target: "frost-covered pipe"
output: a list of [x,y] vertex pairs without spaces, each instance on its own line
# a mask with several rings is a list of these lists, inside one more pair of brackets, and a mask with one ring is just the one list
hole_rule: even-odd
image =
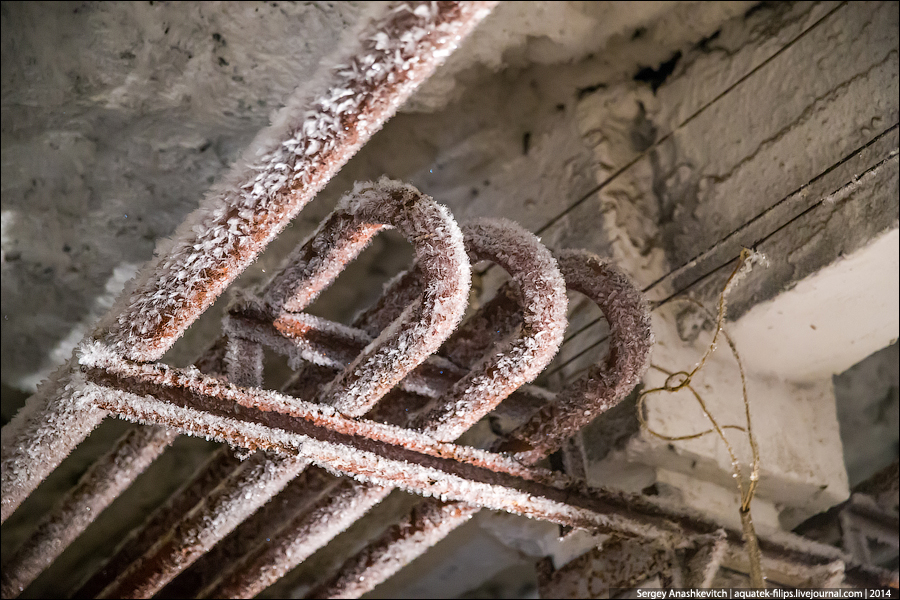
[[307,460],[293,456],[266,455],[262,452],[257,452],[241,464],[237,471],[233,473],[181,519],[173,530],[159,538],[153,546],[110,584],[98,594],[97,598],[149,598],[239,524],[244,519],[278,492],[299,472],[309,464]]
[[[195,472],[190,481],[170,496],[166,502],[160,506],[137,528],[131,531],[104,563],[82,582],[71,597],[93,598],[120,573],[145,552],[162,536],[172,530],[180,518],[190,510],[224,479],[239,467],[241,461],[229,447],[223,446],[209,456],[203,465]],[[228,370],[226,363],[229,347],[228,339],[223,336],[214,342],[193,364],[202,373],[224,377]]]
[[[278,494],[242,523],[187,569],[181,573],[154,596],[160,599],[175,599],[195,597],[197,592],[215,580],[221,573],[224,565],[229,565],[242,558],[248,549],[264,542],[289,519],[299,512],[314,510],[317,503],[324,497],[331,497],[333,490],[346,479],[328,473],[323,469],[313,466],[306,469],[294,479]],[[87,597],[79,594],[74,597]]]
[[[441,345],[460,321],[468,298],[470,270],[461,232],[449,212],[413,187],[384,179],[377,182],[357,184],[352,192],[343,197],[332,216],[293,254],[283,272],[266,288],[262,310],[276,317],[291,308],[304,309],[336,276],[382,226],[396,227],[413,245],[425,278],[420,295],[383,333],[364,348],[358,357],[318,394],[317,403],[333,406],[346,415],[360,415]],[[310,464],[306,458],[270,457],[259,452],[175,526],[175,532],[149,550],[101,593],[104,597],[153,595],[263,505]],[[262,353],[258,341],[232,336],[224,361],[231,378],[261,385]],[[236,404],[227,414],[240,413]]]
[[[555,253],[568,288],[583,293],[599,305],[610,326],[610,350],[606,359],[561,392],[522,426],[513,432],[500,448],[517,452],[516,458],[526,464],[533,464],[552,452],[583,426],[622,400],[638,382],[648,365],[653,340],[649,311],[641,294],[621,271],[595,255],[582,251],[564,251]],[[425,500],[356,555],[347,560],[338,573],[312,590],[308,598],[355,598],[373,589],[471,518],[479,509],[460,502],[445,503],[431,497]]]
[[203,499],[240,467],[241,462],[230,447],[223,446],[212,454],[207,460],[195,473],[186,485],[174,493],[165,503],[155,510],[143,524],[129,535],[108,560],[89,577],[71,596],[75,598],[94,598],[118,576],[150,549],[159,539],[169,534],[177,525],[179,521]]
[[558,393],[554,402],[547,405],[527,422],[507,436],[509,441],[499,449],[514,452],[517,459],[527,464],[533,464],[555,451],[569,438],[594,419],[620,402],[640,381],[649,365],[650,354],[654,340],[649,309],[643,296],[627,276],[617,267],[590,252],[579,250],[564,250],[555,254],[569,289],[582,293],[599,306],[609,326],[609,349],[605,359],[590,368],[587,373]]
[[[371,487],[359,484],[355,494],[356,503],[352,514],[342,509],[341,503],[346,501],[347,491],[343,488],[338,498],[327,494],[345,480],[312,467],[293,481],[275,498],[241,525],[213,549],[158,594],[161,598],[176,598],[193,595],[216,581],[221,574],[221,566],[237,560],[268,538],[268,542],[291,521],[296,521],[295,529],[309,529],[310,524],[316,524],[316,536],[324,535],[319,518],[307,516],[312,512],[331,514],[329,529],[341,530],[353,522],[357,515],[365,512],[364,503],[373,506],[385,496],[389,488],[382,488],[383,494]],[[472,364],[501,338],[507,336],[522,321],[515,290],[505,285],[497,295],[457,328],[440,349],[441,356],[454,357],[454,368],[438,375],[441,382],[434,382],[434,371],[422,376],[428,390],[442,388],[445,393],[465,372],[459,365]],[[385,287],[384,293],[371,308],[358,315],[353,324],[373,332],[369,339],[378,333],[375,327],[383,327],[402,313],[404,299],[407,305],[421,292],[418,270],[414,268],[397,277]],[[408,420],[408,412],[428,398],[400,390],[412,376],[439,356],[432,355],[377,404],[367,416],[374,420],[405,426]],[[310,397],[311,391],[330,380],[335,372],[331,369],[306,363],[298,374],[297,381],[285,390],[298,397]],[[323,493],[317,505],[308,507],[306,500],[311,490]],[[307,539],[306,548],[315,549],[329,539]],[[538,405],[541,399],[530,397],[519,404]],[[310,473],[317,473],[315,480],[305,481]],[[520,389],[513,393],[519,395],[529,393]],[[451,362],[445,358],[440,365]],[[422,385],[416,384],[420,392]]]
[[[353,416],[364,414],[385,394],[440,347],[462,318],[467,303],[470,283],[470,266],[463,243],[463,236],[448,210],[411,186],[382,178],[376,183],[359,183],[341,200],[332,216],[292,255],[284,269],[265,290],[263,300],[277,328],[280,323],[286,330],[299,316],[290,315],[304,309],[362,249],[379,229],[385,226],[394,227],[413,245],[423,284],[419,295],[320,392],[317,401],[333,406],[342,413]],[[347,333],[348,328],[321,323],[325,333],[336,339]]]
[[[509,456],[436,441],[415,432],[362,419],[347,418],[326,407],[288,398],[275,392],[235,387],[191,371],[128,361],[94,343],[83,348],[81,358],[92,381],[87,390],[103,408],[140,422],[160,424],[248,447],[272,448],[291,455],[301,451],[315,457],[317,464],[381,485],[392,485],[427,496],[438,496],[596,532],[642,537],[660,544],[681,545],[694,536],[715,534],[723,525],[692,511],[669,506],[642,495],[573,485],[561,474],[523,465]],[[890,585],[897,580],[889,571],[857,564],[840,550],[792,535],[775,533],[759,540],[764,561],[775,560],[773,571],[788,566],[800,570],[841,559],[848,566],[845,575],[850,584],[869,587]],[[743,543],[741,531],[725,528],[730,553],[740,553]],[[236,403],[246,415],[243,420],[220,416]],[[175,389],[185,390],[186,394],[172,394]]]
[[455,440],[520,386],[530,382],[549,364],[561,345],[566,327],[567,300],[564,280],[553,257],[535,236],[514,223],[504,219],[480,219],[466,225],[463,230],[470,259],[473,263],[485,260],[494,262],[509,273],[520,294],[521,323],[507,338],[498,340],[495,346],[471,366],[470,372],[453,386],[434,409],[416,418],[410,425],[441,441]]
[[161,427],[136,425],[121,438],[112,450],[95,462],[73,487],[42,520],[35,531],[3,566],[2,581],[2,598],[15,598],[74,541],[100,514],[114,500],[177,438],[177,432]]
[[306,598],[358,598],[389,578],[474,516],[482,507],[460,502],[444,502],[437,498],[426,498],[417,504],[397,523],[391,526],[354,556],[347,560],[336,575],[314,587],[306,593]]
[[[190,507],[185,516],[175,515],[179,520],[169,523],[173,528],[153,541],[145,553],[132,563],[100,592],[96,597],[148,597],[198,557],[206,552],[221,538],[257,509],[270,497],[278,493],[296,474],[308,466],[309,460],[300,457],[268,456],[259,451],[229,474],[224,482],[211,490],[200,503]],[[237,385],[258,387],[262,385],[263,369],[263,350],[258,343],[237,338],[227,339],[226,351],[223,362],[228,379]],[[226,462],[214,456],[211,464]]]
[[[345,480],[314,468],[309,469],[291,483],[273,500],[243,523],[212,550],[160,592],[159,597],[181,597],[195,594],[221,577],[221,564],[229,564],[245,555],[268,538],[268,542],[292,521],[295,530],[309,530],[310,523],[315,525],[317,537],[323,535],[320,519],[307,513],[331,514],[328,530],[340,531],[386,495],[390,488],[375,489],[371,486],[357,485],[353,512],[349,513],[341,507],[347,496]],[[452,385],[466,374],[465,366],[471,366],[501,339],[505,339],[521,324],[522,318],[516,287],[505,284],[496,295],[456,329],[439,350],[440,355],[432,355],[394,388],[366,416],[374,420],[404,426],[408,423],[409,414],[428,400],[422,393],[435,397],[448,391]],[[284,391],[300,398],[315,396],[315,390],[334,378],[335,368],[321,366],[347,354],[354,356],[409,305],[422,291],[421,270],[414,264],[411,269],[400,274],[388,283],[379,299],[356,317],[344,336],[334,341],[319,325],[320,319],[301,312],[290,316],[303,324],[303,345],[309,353],[293,380]],[[288,334],[242,311],[232,315],[228,328],[235,329],[235,334],[248,335],[271,346],[272,337]],[[325,494],[339,485],[343,486],[339,497],[323,495],[316,506],[308,506],[306,500],[311,490]],[[520,388],[513,395],[528,396],[517,403],[537,407],[543,398]],[[328,539],[308,539],[303,549],[293,549],[305,556]],[[322,349],[316,341],[326,342],[331,349]],[[310,472],[318,474],[307,482]],[[352,348],[354,341],[363,345]],[[286,320],[283,313],[278,320]],[[408,388],[419,393],[406,392]]]
[[[158,360],[168,348],[392,115],[491,10],[495,2],[466,2],[408,2],[394,4],[360,29],[347,54],[326,73],[298,90],[272,126],[261,132],[253,146],[258,151],[240,161],[176,232],[171,242],[158,250],[159,257],[143,269],[131,291],[102,320],[93,336],[112,344],[121,354],[138,361]],[[102,420],[106,413],[83,403],[74,361],[68,362],[27,403],[2,432],[1,522],[5,520],[20,504]]]
[[118,315],[105,341],[131,360],[157,361],[180,334],[260,252],[406,100],[490,10],[492,2],[402,2],[390,6],[360,32],[356,44],[339,64],[331,69],[318,92],[292,98],[273,126],[259,135],[258,150],[211,192],[199,211],[190,216],[177,233],[170,248],[139,281],[123,311]]
[[[412,427],[422,429],[432,438],[446,441],[457,437],[519,387],[534,378],[552,359],[562,341],[566,325],[566,306],[565,283],[551,254],[535,236],[510,221],[499,219],[483,219],[464,226],[463,232],[470,261],[491,260],[507,270],[519,292],[520,323],[508,336],[498,339],[492,329],[494,342],[482,356],[472,358],[469,371],[441,399],[437,407],[415,421]],[[200,597],[252,597],[273,583],[362,516],[389,493],[391,488],[348,480],[322,500],[311,512],[298,514],[276,535],[254,549],[216,583],[201,591]],[[428,266],[419,260],[412,271],[429,272]],[[460,343],[471,337],[455,337],[448,341]],[[483,326],[488,324],[476,314],[475,322]]]

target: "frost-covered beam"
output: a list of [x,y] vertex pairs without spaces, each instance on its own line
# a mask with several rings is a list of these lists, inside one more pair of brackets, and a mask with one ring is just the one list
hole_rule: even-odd
[[126,308],[116,318],[107,340],[124,356],[141,361],[157,360],[184,330],[258,254],[383,124],[490,10],[491,2],[416,2],[391,5],[380,18],[374,20],[360,33],[357,45],[328,74],[323,89],[292,99],[271,129],[261,133],[257,153],[234,171],[180,228],[171,247],[137,285]]
[[[560,477],[544,470],[524,466],[506,456],[441,442],[409,430],[364,420],[345,417],[326,406],[312,404],[271,391],[238,387],[195,372],[170,368],[164,365],[133,363],[95,345],[87,348],[81,358],[88,382],[84,393],[105,410],[113,411],[128,419],[167,426],[192,435],[200,435],[250,449],[264,449],[290,455],[309,454],[322,466],[379,483],[395,485],[423,494],[455,497],[503,510],[513,510],[575,525],[588,525],[599,519],[592,509],[566,509],[565,496],[571,496]],[[583,498],[589,504],[595,501]]]

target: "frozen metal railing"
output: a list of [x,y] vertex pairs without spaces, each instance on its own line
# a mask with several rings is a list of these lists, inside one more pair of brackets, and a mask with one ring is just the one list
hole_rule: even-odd
[[[139,360],[157,359],[369,138],[490,11],[494,2],[402,2],[386,5],[384,13],[361,28],[355,43],[348,44],[349,52],[312,88],[300,88],[272,127],[262,132],[253,146],[257,152],[241,161],[177,232],[169,249],[142,272],[132,294],[105,318],[92,336],[106,340],[124,355]],[[83,399],[77,365],[71,360],[46,381],[4,430],[2,440],[2,522],[6,519],[37,486],[107,415]]]
[[[470,360],[468,366],[472,368],[441,394],[438,404],[411,421],[421,423],[417,428],[438,440],[455,438],[522,384],[534,378],[549,362],[561,342],[565,326],[566,301],[562,279],[551,256],[535,237],[508,222],[483,220],[463,228],[466,248],[472,260],[491,260],[509,271],[521,296],[520,323],[506,336],[485,343],[495,331],[480,332],[485,350],[481,361]],[[385,497],[391,488],[347,481],[306,514],[301,512],[280,530],[267,536],[267,543],[260,545],[232,568],[224,570],[221,581],[200,592],[205,596],[252,596],[267,587],[364,514],[372,505]],[[445,351],[461,363],[459,344],[465,338],[470,354],[474,341],[471,334],[450,340]],[[428,272],[428,268],[419,261],[413,271]],[[471,321],[477,323],[481,320],[477,314]],[[475,333],[469,327],[461,331]]]
[[[464,310],[469,290],[469,265],[462,243],[462,235],[447,211],[411,187],[384,180],[375,184],[358,185],[306,243],[295,251],[283,272],[272,281],[255,310],[266,314],[277,323],[297,313],[288,311],[305,309],[384,225],[396,227],[414,244],[425,282],[421,293],[374,343],[364,344],[359,354],[347,361],[334,379],[319,390],[315,400],[322,405],[332,406],[351,416],[363,413],[425,359],[452,333]],[[214,489],[216,501],[207,498],[204,504],[187,514],[164,544],[157,544],[101,592],[100,596],[152,595],[277,493],[309,465],[307,459],[259,453],[239,467],[234,476]],[[252,361],[250,349],[259,348],[252,331],[234,332],[241,327],[234,323],[229,334],[229,350],[225,359],[231,381],[251,380],[261,375],[261,352]],[[346,329],[318,321],[329,338],[339,342]],[[297,326],[286,330],[296,335]],[[259,468],[248,468],[248,461]]]

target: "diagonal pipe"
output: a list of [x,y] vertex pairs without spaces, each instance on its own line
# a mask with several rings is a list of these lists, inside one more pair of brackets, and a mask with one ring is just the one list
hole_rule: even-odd
[[[277,276],[266,290],[264,308],[274,315],[282,313],[286,305],[296,308],[310,303],[383,226],[394,226],[412,242],[427,280],[419,297],[319,394],[318,402],[339,407],[349,414],[362,412],[373,403],[440,346],[462,317],[469,289],[469,265],[460,231],[447,210],[413,187],[384,179],[376,183],[357,184],[352,192],[344,196],[335,211],[292,256],[286,269],[292,277]],[[308,460],[257,453],[175,526],[175,534],[151,548],[105,588],[100,595],[108,597],[153,595],[282,489],[308,466]],[[235,376],[246,377],[242,351],[225,361],[236,369]],[[259,347],[254,341],[233,337],[228,341],[242,347]],[[231,408],[238,415],[242,409],[237,404]]]
[[[92,337],[105,340],[134,360],[157,360],[188,327],[394,113],[417,88],[493,8],[494,2],[396,3],[362,29],[350,52],[320,80],[318,89],[300,88],[273,126],[260,133],[254,146],[259,152],[238,163],[176,232],[170,246],[145,268],[128,296],[124,296],[101,322]],[[76,363],[72,359],[51,376],[3,430],[0,477],[0,522],[4,522],[15,509],[107,415],[83,401]]]

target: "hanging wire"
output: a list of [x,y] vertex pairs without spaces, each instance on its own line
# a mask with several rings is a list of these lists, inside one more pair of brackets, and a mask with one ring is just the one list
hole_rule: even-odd
[[[643,429],[655,437],[668,441],[677,441],[695,439],[714,433],[722,440],[729,455],[740,498],[740,516],[750,567],[751,586],[761,588],[766,586],[761,566],[761,554],[751,515],[751,504],[758,485],[760,468],[759,451],[752,427],[745,372],[736,345],[723,327],[727,310],[727,296],[733,288],[749,271],[754,263],[767,264],[765,256],[744,247],[741,252],[737,265],[726,282],[719,296],[715,332],[709,345],[700,360],[691,371],[670,371],[651,363],[650,367],[668,376],[663,386],[642,391],[637,400],[636,406],[637,416]],[[737,364],[741,380],[746,426],[720,424],[708,409],[704,400],[691,384],[693,378],[704,366],[717,347],[720,335],[725,339]],[[652,429],[644,415],[644,403],[647,396],[660,393],[675,393],[684,389],[690,390],[712,427],[700,432],[676,436],[666,435]],[[724,429],[734,429],[747,434],[752,456],[750,479],[745,480],[740,462],[734,449],[724,433]],[[698,307],[712,319],[712,314],[702,304],[691,298],[678,298],[677,301],[688,302]]]

